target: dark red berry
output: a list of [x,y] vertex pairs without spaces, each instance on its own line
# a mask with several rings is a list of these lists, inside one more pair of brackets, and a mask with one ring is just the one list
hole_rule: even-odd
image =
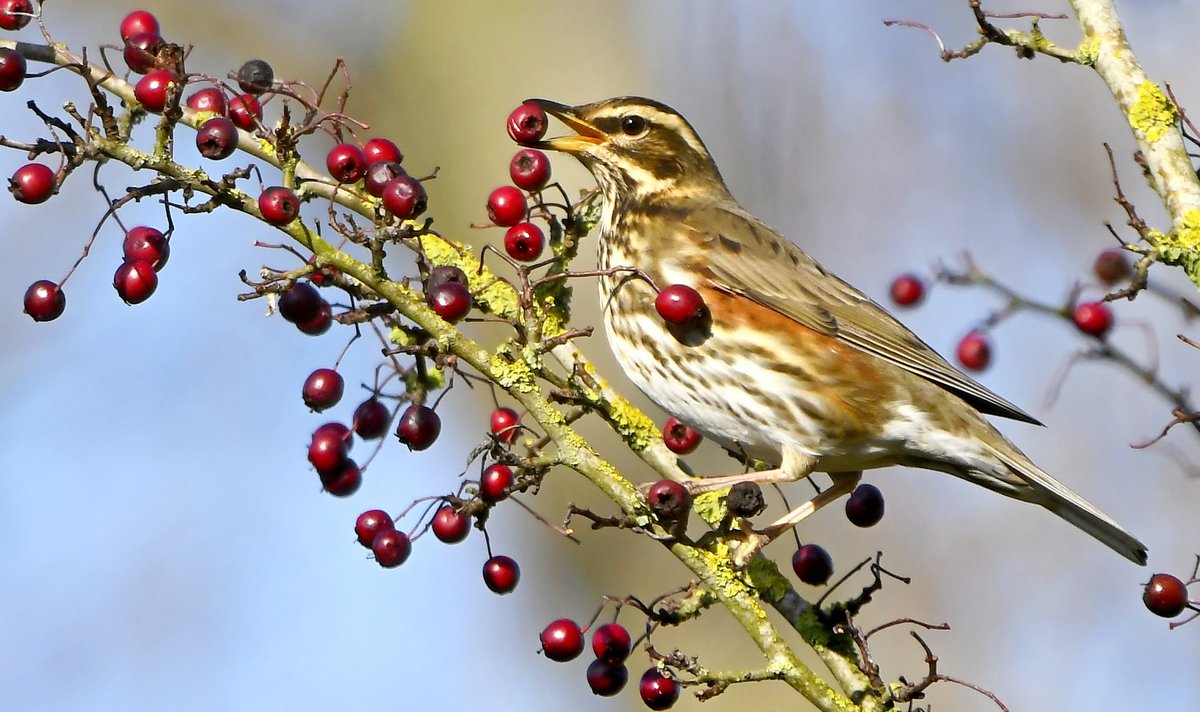
[[592,634],[592,646],[593,652],[598,660],[611,665],[623,663],[630,654],[632,646],[632,640],[628,631],[618,623],[609,623],[599,626]]
[[702,296],[689,285],[673,284],[661,290],[655,300],[655,306],[658,313],[668,324],[677,325],[685,325],[698,319],[704,314],[705,306]]
[[143,259],[134,259],[124,261],[114,274],[113,285],[121,298],[125,303],[131,305],[143,302],[155,292],[158,282],[157,275],[151,262]]
[[520,578],[520,570],[517,562],[508,556],[496,555],[486,561],[483,568],[483,577],[486,585],[493,592],[499,594],[507,594],[515,590]]
[[979,332],[973,331],[962,338],[957,346],[956,353],[959,362],[966,368],[973,371],[982,371],[990,365],[991,353],[990,343],[985,335]]
[[319,412],[327,409],[337,404],[343,395],[344,387],[344,380],[338,372],[329,368],[319,368],[312,372],[305,381],[302,391],[304,403],[313,410]]
[[13,48],[3,47],[0,51],[0,91],[8,92],[13,91],[21,86],[25,78],[27,66],[25,58]]
[[525,219],[527,208],[526,197],[520,190],[512,186],[502,186],[492,191],[487,202],[487,210],[489,218],[494,224],[505,227],[511,227]]
[[925,291],[925,285],[919,277],[911,274],[905,274],[896,278],[892,283],[890,288],[891,298],[898,306],[914,306],[923,299]]
[[65,296],[59,285],[49,280],[40,280],[30,285],[24,296],[24,312],[36,321],[41,322],[54,320],[62,314],[65,308]]
[[340,183],[355,183],[364,176],[368,163],[362,149],[352,143],[342,143],[333,147],[326,156],[326,166],[331,176]]
[[148,111],[157,113],[162,111],[167,105],[169,87],[179,82],[174,72],[163,69],[150,71],[135,84],[134,95],[138,102]]
[[42,164],[36,163],[30,163],[21,167],[15,172],[10,180],[9,190],[19,202],[30,204],[38,204],[46,201],[53,193],[56,187],[56,176],[54,170]]
[[399,164],[403,162],[403,154],[397,145],[389,139],[377,137],[368,140],[364,145],[363,149],[367,164],[369,165],[380,161],[391,162]]
[[884,499],[880,489],[870,484],[859,484],[846,501],[845,512],[850,522],[859,527],[871,527],[878,523],[884,515]]
[[517,143],[531,143],[539,140],[545,135],[548,125],[548,118],[544,110],[538,105],[528,102],[519,106],[510,113],[507,122],[508,135]]
[[579,625],[572,620],[563,618],[553,621],[542,631],[539,637],[546,657],[556,662],[567,662],[577,657],[584,648],[584,638]]
[[445,543],[458,543],[464,540],[469,533],[471,524],[471,517],[458,511],[452,505],[444,504],[436,511],[432,520],[431,528],[436,538]]
[[427,197],[425,189],[420,182],[408,176],[400,176],[387,183],[380,198],[385,209],[401,219],[412,219],[425,212],[427,205]]
[[647,498],[651,508],[659,518],[669,522],[678,520],[686,514],[690,507],[690,496],[686,488],[681,484],[672,480],[665,479],[654,483],[648,491]]
[[347,497],[357,492],[362,482],[362,472],[358,465],[351,459],[347,458],[336,470],[329,474],[319,473],[320,479],[326,492],[339,497]]
[[156,34],[160,34],[160,26],[156,17],[147,10],[136,10],[127,14],[120,23],[120,37],[124,41],[135,35],[145,32],[150,32]]
[[500,407],[493,411],[490,418],[490,431],[501,442],[505,444],[511,444],[515,441],[520,429],[519,423],[520,417],[516,411],[510,408]]
[[341,423],[327,423],[314,430],[308,452],[308,459],[320,475],[336,475],[348,459],[348,454],[352,441],[349,429]]
[[1164,573],[1155,573],[1145,586],[1143,594],[1143,602],[1150,611],[1159,616],[1169,618],[1179,615],[1188,605],[1188,594],[1186,586],[1183,581],[1172,575]]
[[466,275],[461,268],[451,265],[441,265],[431,269],[427,280],[426,289],[429,290],[446,283],[455,283],[465,285],[469,283]]
[[270,64],[260,59],[253,59],[244,63],[237,72],[237,81],[240,89],[247,94],[255,96],[261,95],[270,89],[274,82],[274,72]]
[[613,696],[619,693],[628,682],[628,670],[625,665],[620,663],[610,664],[598,659],[591,662],[587,669],[586,676],[589,686],[594,694],[601,696]]
[[391,414],[386,405],[376,398],[371,398],[357,405],[353,417],[353,425],[355,433],[365,439],[374,439],[382,437],[386,434],[390,421]]
[[833,572],[833,561],[828,552],[821,546],[814,544],[806,544],[801,546],[793,556],[792,561],[793,570],[802,582],[812,585],[823,585],[828,581]]
[[293,190],[281,186],[275,186],[265,189],[258,199],[258,206],[265,222],[275,225],[286,225],[295,219],[299,215],[300,201]]
[[440,432],[440,418],[433,409],[423,405],[412,404],[400,416],[396,431],[396,437],[412,451],[422,451],[431,446],[436,440]]
[[426,294],[426,301],[435,313],[447,321],[453,323],[459,321],[468,314],[472,306],[472,298],[470,292],[464,284],[453,282],[446,282],[429,289]]
[[388,568],[396,567],[404,563],[411,553],[411,543],[409,537],[404,533],[393,529],[389,530],[385,529],[379,532],[375,537],[372,543],[371,548],[378,564],[383,567]]
[[123,59],[131,71],[137,74],[146,74],[156,69],[158,54],[165,44],[164,40],[156,32],[141,32],[126,39],[122,53]]
[[297,282],[281,295],[278,301],[279,314],[286,320],[292,323],[300,323],[312,320],[320,314],[322,306],[327,304],[316,288],[306,282]]
[[666,422],[663,429],[664,442],[669,450],[677,454],[688,454],[694,451],[700,444],[702,437],[698,432],[671,416]]
[[545,243],[545,237],[543,231],[536,224],[529,222],[521,222],[507,229],[504,240],[506,253],[515,260],[523,262],[530,262],[535,261],[541,256]]
[[1128,252],[1119,248],[1107,248],[1098,254],[1093,264],[1093,272],[1104,284],[1110,286],[1129,279],[1134,275]]
[[162,232],[152,227],[144,226],[135,226],[126,233],[123,243],[123,253],[126,261],[141,259],[150,262],[155,271],[160,271],[167,262],[170,255],[169,242]]
[[295,323],[297,327],[302,333],[313,336],[318,336],[327,332],[331,327],[333,323],[332,308],[323,299],[318,314],[311,319]]
[[526,148],[521,150],[516,153],[510,163],[510,177],[515,185],[525,191],[536,191],[545,187],[549,182],[551,175],[551,165],[550,160],[546,154],[539,150]]
[[238,130],[232,121],[222,116],[216,116],[209,119],[197,130],[196,139],[196,145],[198,150],[203,157],[213,160],[222,160],[233,154],[238,145]]
[[371,195],[378,198],[382,197],[385,190],[390,183],[398,178],[407,176],[407,173],[399,163],[386,161],[369,162],[363,179],[364,183],[364,189]]
[[481,477],[479,489],[479,496],[486,502],[495,503],[508,497],[509,491],[515,480],[514,473],[508,466],[496,463],[485,469]]
[[375,537],[381,530],[394,529],[394,521],[384,510],[373,509],[364,512],[358,516],[355,525],[355,531],[358,542],[365,547],[371,548]]
[[1113,325],[1113,315],[1110,307],[1105,302],[1084,302],[1076,305],[1071,316],[1077,328],[1083,333],[1098,337],[1104,337]]
[[256,97],[250,94],[242,94],[228,101],[228,116],[241,129],[251,131],[255,129],[261,121],[263,115],[262,106]]
[[189,96],[186,103],[191,108],[197,111],[211,112],[220,115],[225,115],[228,109],[227,102],[224,92],[220,89],[215,87],[209,87],[200,90]]
[[21,29],[29,23],[32,18],[33,9],[31,0],[0,0],[0,29],[13,31]]
[[650,668],[642,677],[639,684],[639,693],[645,705],[652,710],[666,710],[673,706],[678,699],[680,692],[679,684],[675,679],[662,675],[657,668]]

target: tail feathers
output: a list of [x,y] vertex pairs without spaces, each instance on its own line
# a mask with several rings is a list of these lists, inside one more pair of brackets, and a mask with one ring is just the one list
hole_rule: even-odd
[[1018,453],[1006,452],[987,445],[988,450],[1008,467],[1010,471],[1030,486],[1035,492],[1028,497],[1020,497],[1040,504],[1067,521],[1095,538],[1126,558],[1140,565],[1145,565],[1147,561],[1147,548],[1143,543],[1083,498],[1055,479]]

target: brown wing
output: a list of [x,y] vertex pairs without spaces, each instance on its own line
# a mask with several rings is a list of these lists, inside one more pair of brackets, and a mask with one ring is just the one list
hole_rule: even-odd
[[695,220],[689,220],[692,237],[702,244],[707,269],[717,288],[746,297],[809,327],[920,376],[957,395],[982,412],[1041,425],[1034,417],[962,373],[874,301],[826,270],[804,252],[736,205],[716,205],[693,213]]

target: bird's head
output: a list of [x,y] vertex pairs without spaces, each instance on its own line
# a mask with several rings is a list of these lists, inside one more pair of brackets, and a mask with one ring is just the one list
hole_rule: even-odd
[[570,106],[542,99],[529,100],[563,122],[577,134],[540,141],[537,147],[568,153],[580,160],[595,177],[606,197],[613,200],[652,200],[666,198],[726,197],[728,193],[718,169],[704,144],[691,126],[678,112],[657,101],[635,97],[619,97],[579,106]]

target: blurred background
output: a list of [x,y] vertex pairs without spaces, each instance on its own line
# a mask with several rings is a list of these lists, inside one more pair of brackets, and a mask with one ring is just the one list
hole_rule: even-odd
[[[19,308],[28,283],[65,274],[105,208],[81,170],[51,202],[37,208],[0,199],[8,267],[0,291],[0,393],[0,467],[8,484],[0,501],[0,541],[8,551],[0,591],[0,710],[641,709],[635,686],[646,659],[634,653],[629,689],[613,700],[592,697],[583,678],[588,656],[560,666],[538,655],[537,633],[553,617],[589,618],[603,594],[653,597],[686,583],[686,571],[658,548],[626,534],[583,532],[581,547],[557,537],[515,506],[500,506],[490,526],[494,551],[517,557],[524,575],[515,594],[498,598],[481,585],[484,539],[476,532],[457,547],[422,538],[404,567],[383,571],[352,538],[355,516],[366,508],[402,509],[416,497],[452,491],[493,405],[486,394],[456,388],[440,406],[447,429],[432,450],[411,455],[390,440],[348,501],[324,495],[304,456],[311,430],[330,419],[348,420],[378,357],[375,344],[359,341],[342,364],[348,395],[331,413],[309,414],[299,398],[304,377],[338,358],[349,329],[310,339],[279,319],[265,320],[263,302],[238,303],[238,270],[292,264],[285,254],[253,248],[273,232],[241,215],[182,218],[157,293],[142,306],[123,306],[109,284],[120,255],[118,231],[110,224],[67,287],[68,311],[56,322],[35,325]],[[699,130],[742,204],[870,295],[885,301],[891,277],[971,253],[982,267],[1031,297],[1059,301],[1112,241],[1102,222],[1121,223],[1102,143],[1113,144],[1125,188],[1151,223],[1163,228],[1162,213],[1130,160],[1134,142],[1102,83],[1089,71],[992,47],[972,60],[943,64],[931,37],[917,30],[883,27],[885,18],[917,19],[936,28],[950,47],[976,37],[967,3],[631,2],[308,2],[208,0],[204,3],[150,3],[170,41],[194,45],[188,69],[221,76],[256,56],[273,63],[277,75],[321,84],[338,56],[347,58],[354,88],[349,111],[401,145],[411,172],[441,167],[428,191],[439,230],[481,246],[501,233],[478,229],[487,192],[508,179],[507,112],[530,95],[577,103],[620,94],[653,96],[679,109]],[[1032,315],[1006,321],[995,333],[995,363],[981,381],[1045,421],[1047,428],[1001,424],[1032,458],[1139,535],[1150,548],[1150,571],[1138,569],[1049,514],[936,473],[894,469],[867,474],[887,497],[888,514],[875,529],[857,530],[833,507],[804,523],[801,535],[830,549],[840,572],[883,548],[885,567],[912,578],[910,586],[889,581],[862,618],[866,627],[904,616],[953,627],[924,635],[940,658],[940,671],[992,690],[1013,710],[1176,709],[1199,696],[1200,623],[1173,632],[1141,606],[1140,585],[1157,569],[1187,577],[1200,545],[1193,460],[1200,438],[1184,427],[1150,450],[1131,450],[1170,420],[1170,407],[1124,373],[1100,362],[1076,365],[1051,406],[1046,395],[1084,339],[1063,324]],[[1190,65],[1200,6],[1160,0],[1121,5],[1128,35],[1153,79],[1169,81],[1183,104],[1196,104],[1200,86]],[[1117,304],[1115,339],[1178,385],[1188,384],[1200,355],[1173,337],[1200,332],[1160,298]],[[1000,303],[983,293],[940,286],[903,320],[943,353]],[[655,635],[659,648],[679,647],[713,669],[758,667],[759,655],[719,610],[695,625]],[[118,43],[117,23],[133,6],[107,1],[51,5],[44,18],[54,38],[75,48]],[[60,72],[0,98],[6,137],[31,140],[41,130],[23,106],[31,98],[52,112],[68,97],[86,106],[81,82]],[[706,710],[807,709],[781,682],[739,686],[705,705]],[[876,637],[875,655],[887,680],[924,674],[923,651],[899,628]],[[601,504],[566,470],[531,505],[558,522],[568,501]],[[995,710],[977,693],[944,683],[928,693],[934,709]],[[695,469],[726,474],[736,465],[713,449],[688,458]],[[591,183],[579,167],[556,157],[555,173],[573,192]],[[100,174],[114,191],[149,179],[112,165]],[[162,224],[160,205],[127,208],[126,224]],[[583,345],[627,393],[599,335]],[[1068,47],[1079,40],[1074,23],[1045,21],[1047,35]],[[580,322],[596,323],[594,291],[578,289]],[[1157,282],[1190,295],[1195,289],[1168,270],[1155,270]],[[1029,7],[996,1],[990,10],[1066,11],[1064,2]],[[6,176],[26,159],[7,150],[0,171]],[[190,133],[181,130],[181,157],[193,162]],[[628,460],[627,475],[645,481],[648,468]],[[615,440],[596,431],[596,444],[614,453]],[[768,549],[786,567],[790,544]],[[698,707],[685,693],[677,709]]]

